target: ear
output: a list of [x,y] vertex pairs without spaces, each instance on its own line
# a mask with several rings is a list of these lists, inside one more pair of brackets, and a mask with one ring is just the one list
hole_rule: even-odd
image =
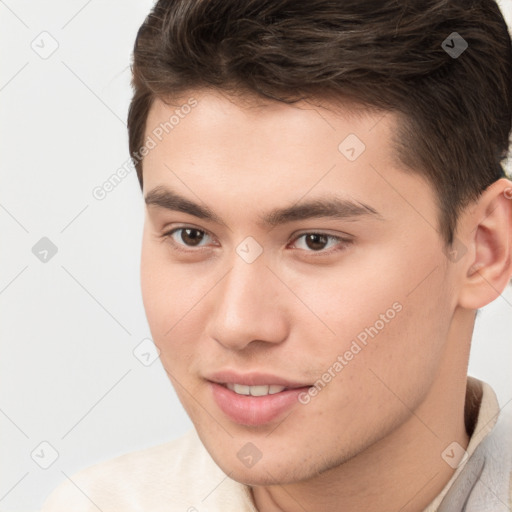
[[465,273],[459,297],[459,306],[470,309],[478,309],[493,301],[501,294],[512,276],[512,181],[502,178],[490,185],[482,194],[476,203],[475,207],[464,221],[465,244],[473,250],[467,252],[471,257],[465,260]]

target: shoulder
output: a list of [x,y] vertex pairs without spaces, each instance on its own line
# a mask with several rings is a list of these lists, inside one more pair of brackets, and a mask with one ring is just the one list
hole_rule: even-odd
[[[159,445],[125,454],[82,470],[68,478],[53,491],[45,502],[41,512],[95,512],[99,509],[105,512],[150,510],[154,512],[179,510],[183,512],[194,509],[195,503],[199,503],[207,491],[227,477],[210,457],[199,439],[195,430],[191,430],[181,438]],[[231,481],[233,486],[242,488],[241,484]]]
[[500,500],[496,505],[495,510],[499,510],[502,505],[507,503],[507,507],[503,510],[512,510],[512,411],[504,408],[500,412],[498,420],[493,430],[482,443],[482,447],[485,452],[486,458],[486,466],[483,471],[486,480],[485,483],[492,494],[492,497],[496,496]]
[[502,510],[505,503],[512,508],[512,410],[499,406],[497,398],[491,387],[483,382],[484,396],[482,402],[480,414],[482,419],[477,426],[478,433],[483,437],[480,441],[470,459],[481,459],[482,463],[478,480],[486,484],[482,486],[468,498],[468,511],[475,510]]

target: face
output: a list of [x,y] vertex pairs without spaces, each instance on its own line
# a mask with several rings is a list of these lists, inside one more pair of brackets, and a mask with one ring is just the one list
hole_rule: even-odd
[[157,99],[148,115],[146,135],[154,142],[144,160],[144,195],[147,203],[143,238],[141,274],[143,299],[150,328],[163,364],[202,441],[218,465],[238,481],[256,485],[274,481],[285,483],[303,480],[352,459],[391,434],[409,419],[404,403],[413,411],[425,399],[439,369],[455,304],[452,273],[437,230],[437,207],[431,187],[416,174],[398,168],[391,145],[396,121],[391,114],[360,114],[303,102],[295,104],[242,102],[214,92],[196,91],[169,106]]

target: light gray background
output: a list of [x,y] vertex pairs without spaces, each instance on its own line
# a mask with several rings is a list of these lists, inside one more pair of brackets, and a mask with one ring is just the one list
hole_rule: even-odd
[[[67,476],[96,462],[175,438],[191,427],[158,360],[146,367],[132,352],[150,333],[143,310],[139,281],[139,269],[143,206],[136,176],[133,171],[102,201],[93,198],[92,190],[103,183],[128,160],[125,120],[131,93],[129,63],[136,32],[154,2],[149,0],[74,0],[45,2],[0,0],[0,156],[1,160],[0,217],[1,240],[0,263],[0,379],[0,512],[36,511],[50,491]],[[496,389],[502,406],[512,399],[512,290],[509,286],[503,296],[483,310],[477,324],[469,373],[489,382]],[[31,252],[34,245],[45,236],[57,246],[58,253],[44,264]],[[59,454],[48,470],[40,467],[51,462],[52,450],[40,442],[48,442]],[[511,25],[512,0],[500,2]],[[47,55],[57,43],[58,47],[52,55]]]

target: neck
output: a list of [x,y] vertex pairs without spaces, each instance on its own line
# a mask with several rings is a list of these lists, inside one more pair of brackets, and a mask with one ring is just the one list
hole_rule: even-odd
[[455,471],[441,456],[448,446],[455,441],[465,450],[469,442],[464,415],[467,376],[466,371],[473,325],[470,319],[474,312],[460,311],[455,316],[444,357],[437,377],[423,402],[415,410],[411,410],[408,418],[390,434],[345,463],[311,479],[287,485],[276,485],[252,488],[255,504],[260,512],[284,512],[302,510],[355,512],[362,510],[369,512],[417,512],[424,509],[440,493]]

